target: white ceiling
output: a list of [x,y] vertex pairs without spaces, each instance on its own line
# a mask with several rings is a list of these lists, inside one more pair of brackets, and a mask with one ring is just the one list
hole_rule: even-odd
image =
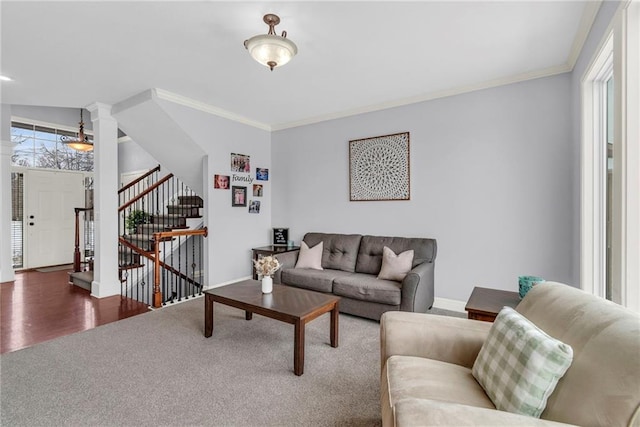
[[[275,2],[159,1],[111,2],[83,1],[43,2],[2,0],[1,5],[1,53],[0,74],[12,77],[14,82],[2,82],[1,103],[45,106],[82,107],[97,101],[112,105],[153,87],[208,105],[262,127],[276,129],[435,97],[570,70],[601,2],[568,1],[374,2]],[[242,45],[245,39],[268,31],[261,17],[266,13],[277,13],[281,19],[276,32],[287,31],[288,37],[298,45],[299,53],[289,64],[272,71],[252,60]]]

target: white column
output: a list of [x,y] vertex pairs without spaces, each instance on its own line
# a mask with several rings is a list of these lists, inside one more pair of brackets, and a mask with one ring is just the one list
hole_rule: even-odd
[[94,137],[94,208],[95,246],[94,279],[92,283],[92,296],[100,298],[120,294],[120,284],[118,274],[118,220],[117,177],[118,163],[117,141],[118,135],[117,121],[111,116],[111,106],[100,103],[95,103],[87,107],[91,114]]
[[7,282],[15,280],[11,250],[11,215],[12,209],[11,172],[11,156],[13,153],[13,144],[11,141],[11,107],[3,103],[0,107],[0,190],[1,197],[0,204],[0,282]]

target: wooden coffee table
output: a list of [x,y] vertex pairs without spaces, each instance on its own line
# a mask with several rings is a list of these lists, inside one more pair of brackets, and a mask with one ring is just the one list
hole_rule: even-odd
[[339,297],[302,289],[281,285],[274,284],[272,294],[262,294],[261,289],[261,282],[254,280],[246,280],[239,282],[205,291],[205,337],[211,337],[213,332],[213,312],[214,302],[234,307],[245,311],[245,320],[251,320],[254,313],[294,325],[294,373],[299,376],[303,374],[304,364],[305,328],[306,324],[325,313],[331,312],[330,329],[330,343],[333,348],[338,347],[338,332],[339,328],[338,309]]

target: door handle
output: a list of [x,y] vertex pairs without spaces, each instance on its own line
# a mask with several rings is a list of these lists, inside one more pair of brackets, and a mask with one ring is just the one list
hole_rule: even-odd
[[34,222],[30,222],[29,224],[30,226],[34,226]]

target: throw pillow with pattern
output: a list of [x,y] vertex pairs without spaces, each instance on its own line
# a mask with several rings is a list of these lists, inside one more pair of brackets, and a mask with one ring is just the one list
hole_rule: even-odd
[[570,346],[548,335],[519,313],[510,307],[504,307],[496,318],[472,368],[472,373],[495,405],[496,409],[540,418],[546,406],[547,400],[572,362],[573,352]]

